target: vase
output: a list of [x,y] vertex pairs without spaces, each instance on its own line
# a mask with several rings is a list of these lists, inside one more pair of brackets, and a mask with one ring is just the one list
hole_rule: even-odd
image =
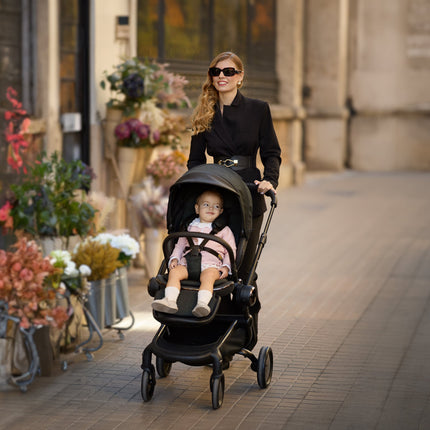
[[144,236],[145,264],[146,269],[149,277],[156,275],[163,259],[163,255],[162,246],[163,241],[166,236],[166,230],[161,228],[144,228]]
[[116,144],[116,140],[115,136],[114,131],[116,127],[122,120],[123,111],[120,109],[108,108],[106,112],[106,119],[104,127],[105,135],[105,143],[104,147],[105,153],[106,158],[114,158],[115,154]]
[[75,246],[79,243],[81,239],[79,235],[74,235],[69,237],[51,236],[42,236],[37,239],[37,242],[41,248],[44,256],[49,256],[52,251],[57,250],[66,250],[72,252]]
[[116,281],[117,277],[116,273],[115,273],[105,280],[105,326],[109,327],[113,325],[117,319],[116,314]]
[[116,313],[118,318],[122,319],[130,315],[130,311],[129,307],[128,286],[128,278],[127,267],[126,266],[117,269],[116,288]]
[[105,279],[101,280],[94,280],[89,283],[89,289],[87,306],[88,310],[91,314],[99,328],[102,329],[105,327]]
[[128,197],[129,193],[130,187],[134,180],[135,169],[137,157],[137,152],[135,148],[125,147],[118,147],[118,166],[120,177],[121,186],[124,200]]
[[146,175],[146,168],[150,161],[151,161],[152,155],[154,151],[154,147],[144,147],[140,148],[137,148],[136,162],[133,181],[134,183],[138,183],[142,181]]

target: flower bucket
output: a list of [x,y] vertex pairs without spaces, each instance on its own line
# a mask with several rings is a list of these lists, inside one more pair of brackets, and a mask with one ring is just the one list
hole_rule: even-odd
[[115,273],[105,280],[105,326],[109,327],[113,325],[117,319],[116,314],[116,281],[117,277]]
[[128,289],[128,276],[126,267],[122,267],[117,270],[116,287],[116,308],[117,316],[120,320],[130,315]]
[[89,311],[93,317],[99,328],[103,329],[105,326],[105,279],[101,280],[97,280],[89,282],[88,307]]
[[125,147],[118,147],[118,165],[121,179],[126,195],[124,198],[128,197],[130,187],[133,182],[134,178],[135,170],[136,163],[137,153],[135,148]]
[[133,183],[137,183],[141,182],[146,175],[146,167],[150,161],[152,157],[154,151],[154,147],[144,147],[136,149],[136,164],[134,174]]

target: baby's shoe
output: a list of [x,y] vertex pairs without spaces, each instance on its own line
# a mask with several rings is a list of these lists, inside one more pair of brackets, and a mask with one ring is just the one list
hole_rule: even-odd
[[200,302],[199,301],[192,311],[192,314],[197,317],[203,317],[209,315],[211,309],[207,304]]
[[179,310],[178,309],[176,301],[172,300],[170,300],[166,297],[164,297],[164,298],[152,301],[152,308],[157,311],[167,313],[175,313]]

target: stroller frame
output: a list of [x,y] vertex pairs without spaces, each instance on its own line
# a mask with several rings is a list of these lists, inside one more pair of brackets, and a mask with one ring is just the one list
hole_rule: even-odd
[[[154,316],[161,324],[152,341],[142,352],[141,396],[146,403],[152,399],[156,383],[156,371],[160,378],[168,377],[174,362],[179,362],[193,366],[211,365],[212,369],[210,380],[213,410],[221,407],[224,397],[225,379],[224,372],[235,354],[243,356],[251,361],[251,369],[257,373],[257,381],[260,388],[265,388],[270,384],[273,370],[273,353],[271,348],[267,346],[261,347],[257,358],[251,351],[257,341],[257,314],[250,311],[257,300],[257,289],[250,280],[254,279],[256,268],[263,249],[267,241],[267,233],[277,202],[275,192],[269,191],[266,195],[271,198],[271,206],[261,233],[251,268],[246,283],[238,279],[235,261],[232,257],[232,275],[228,279],[215,281],[213,297],[210,303],[211,311],[207,317],[199,318],[192,316],[191,309],[196,300],[199,282],[185,280],[181,282],[181,293],[178,299],[178,314],[169,314],[153,311]],[[171,251],[171,244],[179,237],[207,237],[222,244],[232,256],[233,252],[227,243],[217,236],[193,232],[172,232],[163,242],[164,259],[156,277],[151,278],[148,284],[148,291],[151,296],[157,298],[163,297],[167,276],[165,272],[167,268],[166,262]],[[153,353],[156,357],[155,367],[152,363]],[[187,333],[183,333],[185,327]]]

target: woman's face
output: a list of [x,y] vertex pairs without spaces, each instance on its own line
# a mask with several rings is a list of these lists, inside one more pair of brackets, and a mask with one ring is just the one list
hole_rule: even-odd
[[[212,76],[212,82],[214,86],[219,93],[227,93],[231,92],[236,91],[238,86],[238,82],[243,81],[243,72],[230,77],[226,77],[222,71],[219,76]],[[235,63],[231,59],[227,59],[221,61],[217,63],[215,67],[222,69],[229,67],[232,67],[237,70]]]

